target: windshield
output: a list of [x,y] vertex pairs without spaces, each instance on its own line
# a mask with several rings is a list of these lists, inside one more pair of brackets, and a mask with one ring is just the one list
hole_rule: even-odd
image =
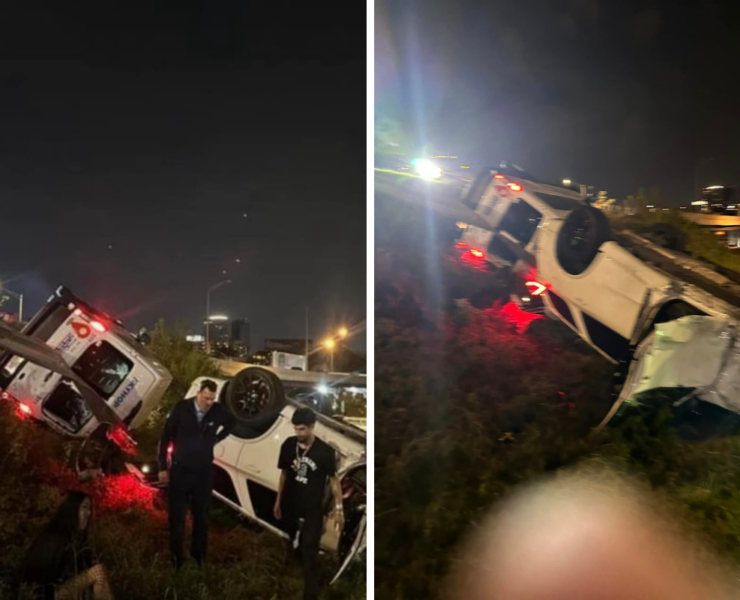
[[367,417],[367,397],[365,388],[345,387],[333,387],[326,390],[317,390],[313,388],[303,388],[295,390],[291,395],[291,399],[295,401],[310,407],[317,412],[336,421],[347,424],[364,431]]

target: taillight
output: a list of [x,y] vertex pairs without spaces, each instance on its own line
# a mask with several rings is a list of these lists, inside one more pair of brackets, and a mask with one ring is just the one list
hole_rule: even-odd
[[21,411],[26,414],[30,415],[32,411],[30,407],[26,404],[22,402],[20,402],[18,406]]
[[496,179],[501,180],[505,178],[505,176],[501,174],[496,174],[495,176],[494,174],[494,179]]
[[484,257],[484,253],[482,251],[475,249],[471,249],[470,252],[473,256],[480,258]]
[[137,453],[136,443],[134,441],[129,435],[125,427],[122,423],[118,423],[111,428],[105,435],[122,450],[127,453],[132,455]]
[[98,321],[91,321],[91,327],[97,331],[102,333],[106,332],[106,328],[103,324]]
[[533,281],[529,281],[524,284],[529,288],[529,289],[532,296],[538,296],[542,294],[546,290],[546,286],[538,282]]
[[174,450],[174,443],[172,442],[170,442],[167,447],[167,454],[168,456],[172,455],[172,454]]
[[466,242],[460,241],[456,243],[456,247],[460,248],[464,248],[468,246],[468,245]]
[[513,191],[517,192],[521,192],[523,189],[521,185],[516,183],[507,183],[506,185]]

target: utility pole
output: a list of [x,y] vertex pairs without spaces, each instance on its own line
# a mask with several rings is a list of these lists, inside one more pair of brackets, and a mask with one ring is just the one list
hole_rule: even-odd
[[309,370],[309,336],[308,305],[305,308],[305,365],[304,370],[307,371]]

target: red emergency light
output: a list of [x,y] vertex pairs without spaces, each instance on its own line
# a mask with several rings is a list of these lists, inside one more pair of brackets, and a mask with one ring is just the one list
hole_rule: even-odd
[[482,258],[485,256],[483,252],[479,250],[475,249],[471,249],[470,252],[472,255],[478,258]]
[[494,175],[495,180],[496,179],[501,180],[505,178],[505,176],[501,174],[498,174]]
[[101,323],[98,321],[91,321],[91,327],[97,331],[103,333],[107,331],[106,327]]
[[123,423],[116,423],[106,434],[108,439],[113,442],[122,450],[128,454],[134,455],[137,454],[136,442],[130,437],[126,427]]
[[517,192],[521,192],[523,189],[521,185],[516,183],[507,183],[506,185],[513,191]]

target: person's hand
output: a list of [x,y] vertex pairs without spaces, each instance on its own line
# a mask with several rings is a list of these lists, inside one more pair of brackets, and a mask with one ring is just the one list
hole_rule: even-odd
[[170,475],[168,470],[160,470],[158,474],[159,482],[163,484],[168,485],[170,481]]
[[277,520],[282,520],[282,516],[281,505],[279,498],[275,503],[273,511],[274,515]]

